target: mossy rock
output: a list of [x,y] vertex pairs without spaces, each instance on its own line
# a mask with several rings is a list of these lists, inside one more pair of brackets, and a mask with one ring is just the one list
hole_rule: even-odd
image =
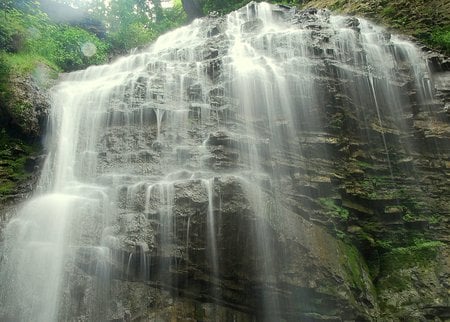
[[0,201],[10,196],[18,193],[18,187],[28,181],[33,175],[37,157],[42,149],[39,143],[35,142],[28,142],[24,139],[14,137],[4,129],[0,131],[0,155],[1,159],[0,164]]
[[439,312],[434,312],[435,309],[446,305],[447,293],[447,288],[449,281],[450,272],[445,258],[448,258],[448,248],[444,243],[433,241],[417,241],[415,245],[408,247],[395,248],[381,256],[381,271],[376,285],[381,308],[390,317],[394,316],[401,320],[424,320],[427,310],[432,310],[432,314],[439,315]]

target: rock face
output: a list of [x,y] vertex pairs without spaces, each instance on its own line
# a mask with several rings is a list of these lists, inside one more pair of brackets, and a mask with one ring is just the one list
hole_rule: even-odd
[[41,140],[44,134],[50,105],[48,89],[54,80],[55,71],[43,64],[39,64],[29,75],[18,75],[11,72],[8,79],[5,79],[3,98],[0,104],[0,153],[1,157],[0,166],[0,226],[2,227],[14,212],[18,203],[31,195],[33,189],[36,185],[40,173],[39,169],[43,162]]
[[429,65],[415,46],[361,19],[333,16],[326,11],[311,10],[298,12],[288,8],[254,3],[224,18],[207,18],[162,37],[145,52],[126,57],[109,66],[96,67],[71,74],[54,89],[49,154],[41,181],[43,194],[33,199],[6,228],[0,272],[0,320],[80,321],[445,321],[449,319],[448,293],[450,274],[448,238],[450,144],[448,72],[443,58],[429,56]]
[[436,50],[440,50],[448,55],[450,54],[449,42],[437,35],[444,35],[448,30],[448,26],[450,22],[450,7],[446,0],[437,0],[429,1],[413,0],[409,1],[395,0],[388,1],[380,0],[350,1],[344,0],[304,0],[299,3],[305,8],[328,8],[342,14],[363,16],[394,29],[403,34],[412,36]]
[[52,72],[46,65],[40,65],[35,68],[36,76],[31,75],[27,76],[13,76],[10,80],[10,87],[12,91],[10,100],[6,103],[4,115],[1,120],[5,127],[13,128],[16,127],[21,134],[32,137],[39,137],[43,135],[44,123],[47,119],[47,115],[50,104],[49,95],[44,89],[45,84],[40,84],[44,77],[48,83],[48,74]]

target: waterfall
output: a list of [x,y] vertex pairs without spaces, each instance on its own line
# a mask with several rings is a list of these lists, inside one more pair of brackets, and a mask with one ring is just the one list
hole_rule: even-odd
[[[53,89],[47,162],[34,197],[26,203],[6,227],[0,271],[0,320],[5,321],[90,321],[169,320],[168,310],[184,297],[213,305],[206,311],[210,321],[244,321],[239,314],[248,314],[257,320],[274,321],[295,317],[298,312],[284,310],[287,303],[300,302],[312,308],[309,298],[284,289],[288,283],[297,283],[300,290],[310,287],[290,277],[297,273],[295,253],[316,243],[327,244],[328,234],[312,228],[307,218],[313,209],[314,198],[307,196],[308,185],[297,188],[301,197],[297,199],[288,191],[293,181],[310,182],[309,170],[319,162],[317,154],[332,162],[332,154],[326,147],[334,142],[327,134],[329,109],[338,101],[343,110],[357,105],[361,111],[351,111],[364,126],[353,130],[383,147],[381,157],[393,173],[387,135],[408,126],[403,121],[408,100],[407,92],[415,89],[422,104],[433,100],[430,90],[421,86],[429,78],[427,68],[415,46],[362,19],[334,16],[327,11],[298,12],[294,9],[253,2],[223,18],[204,18],[162,36],[146,49],[103,66],[95,66],[65,75]],[[304,244],[279,250],[279,240]],[[326,152],[310,150],[311,141],[322,145]],[[234,315],[226,317],[220,307],[232,308]],[[337,124],[337,131],[353,125]],[[295,227],[303,227],[304,236]]]

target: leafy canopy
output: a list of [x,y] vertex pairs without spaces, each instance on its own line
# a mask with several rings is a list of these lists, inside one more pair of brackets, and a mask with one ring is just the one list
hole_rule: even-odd
[[[0,11],[2,18],[0,21],[0,45],[3,50],[3,55],[8,54],[10,55],[17,54],[27,55],[36,59],[47,61],[49,64],[58,66],[61,70],[72,70],[86,67],[93,64],[104,63],[108,56],[109,45],[94,35],[78,27],[52,23],[45,14],[37,10],[32,12],[15,8],[7,8]],[[88,44],[93,48],[94,53],[90,54],[83,53],[83,47]]]
[[[163,8],[161,4],[161,0],[112,0],[108,1],[98,0],[87,0],[77,4],[84,10],[97,19],[103,22],[107,31],[106,40],[111,44],[113,53],[124,53],[135,47],[149,43],[162,33],[180,26],[187,20],[180,1],[175,1],[173,7],[169,8]],[[76,1],[64,0],[60,0],[62,3],[75,5]]]

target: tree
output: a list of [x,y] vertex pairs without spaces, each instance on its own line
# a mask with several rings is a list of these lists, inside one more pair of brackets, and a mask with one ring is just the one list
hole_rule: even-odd
[[249,0],[204,0],[203,9],[204,12],[209,12],[216,11],[220,13],[221,14],[225,14],[238,9],[251,1]]
[[196,18],[202,17],[204,14],[202,9],[202,5],[201,1],[197,0],[182,0],[182,4],[183,8],[187,15],[189,20],[190,21]]
[[[185,16],[180,5],[175,4],[174,8],[163,8],[161,4],[161,0],[111,0],[107,2],[100,0],[83,1],[83,9],[91,13],[97,19],[103,22],[106,28],[107,40],[111,43],[113,51],[117,54],[125,53],[131,49],[150,42],[162,33],[179,26],[185,21]],[[74,0],[58,0],[70,4]]]

